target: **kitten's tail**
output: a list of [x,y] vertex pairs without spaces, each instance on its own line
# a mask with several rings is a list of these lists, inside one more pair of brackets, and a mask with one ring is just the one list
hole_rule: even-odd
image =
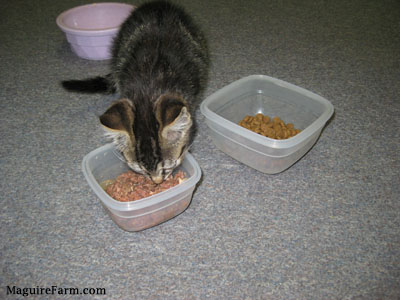
[[110,79],[110,74],[104,77],[100,76],[92,78],[81,80],[70,80],[62,81],[61,83],[64,88],[69,91],[75,92],[86,93],[102,93],[111,94],[116,92],[115,88]]

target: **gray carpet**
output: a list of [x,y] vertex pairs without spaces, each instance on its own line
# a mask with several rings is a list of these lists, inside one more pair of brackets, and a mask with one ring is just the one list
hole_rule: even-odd
[[96,120],[113,98],[108,96],[70,94],[60,88],[59,80],[105,74],[108,63],[79,59],[70,50],[64,36],[55,24],[56,16],[66,9],[88,1],[33,0],[2,1],[0,8],[0,109],[1,122],[0,297],[14,299],[24,297],[8,295],[9,289],[44,288],[104,288],[107,296],[39,295],[40,299],[356,299],[400,299],[400,205],[399,200],[400,98],[400,3],[396,0],[370,1],[359,0],[249,1],[180,0],[206,31],[212,56],[210,78],[204,97],[242,77],[253,74],[263,74],[281,79],[315,92],[330,100],[335,108],[335,114],[310,152],[288,170],[276,175],[265,175],[243,165],[216,149],[208,135],[204,117],[198,112],[199,131],[191,151],[204,173],[189,207],[183,214],[163,224],[138,233],[125,232],[113,223],[84,179],[80,164],[85,154],[107,142]]

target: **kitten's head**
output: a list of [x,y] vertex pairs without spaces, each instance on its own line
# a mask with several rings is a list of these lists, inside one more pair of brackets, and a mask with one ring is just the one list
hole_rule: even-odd
[[160,183],[168,177],[171,173],[182,161],[191,139],[193,121],[186,103],[181,97],[175,95],[165,94],[157,99],[154,103],[140,104],[135,104],[131,101],[127,99],[122,99],[114,102],[104,114],[100,116],[100,121],[106,130],[106,134],[112,138],[114,143],[124,156],[129,167],[137,172],[149,176],[156,183]]

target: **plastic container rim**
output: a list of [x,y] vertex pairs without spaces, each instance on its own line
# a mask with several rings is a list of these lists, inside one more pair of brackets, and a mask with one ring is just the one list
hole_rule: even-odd
[[[89,168],[89,156],[95,156],[109,150],[111,151],[114,147],[112,143],[109,143],[98,148],[85,155],[82,161],[82,168],[85,178],[92,189],[107,208],[119,211],[124,211],[124,212],[137,210],[149,207],[160,203],[166,200],[188,191],[197,184],[201,176],[201,170],[198,164],[190,153],[186,153],[184,160],[188,160],[189,164],[194,168],[194,173],[186,180],[178,185],[160,193],[138,200],[127,202],[121,202],[114,199],[107,194],[101,187],[93,175]],[[168,198],[162,197],[168,195]],[[112,152],[113,155],[116,155]]]
[[[225,128],[235,133],[256,143],[277,149],[290,148],[296,145],[310,136],[320,128],[324,126],[326,122],[330,119],[334,111],[333,106],[328,100],[315,93],[282,80],[264,75],[251,75],[235,81],[227,85],[209,96],[201,103],[200,108],[203,115],[210,121],[216,123]],[[217,98],[221,94],[230,89],[234,85],[247,81],[253,80],[254,79],[263,79],[280,86],[304,95],[317,101],[324,105],[326,109],[316,120],[295,136],[284,140],[278,140],[262,136],[256,133],[246,129],[237,124],[226,119],[209,109],[208,105],[212,102],[213,98]]]
[[[221,135],[224,137],[224,138],[239,146],[246,148],[248,150],[258,154],[261,155],[265,156],[266,155],[265,153],[253,148],[252,148],[249,146],[239,142],[238,141],[227,136],[220,132],[217,133]],[[293,154],[293,152],[282,155],[276,155],[268,154],[268,158],[279,159],[288,157]],[[307,138],[311,138],[313,136],[311,136]],[[213,128],[211,129],[215,131]]]

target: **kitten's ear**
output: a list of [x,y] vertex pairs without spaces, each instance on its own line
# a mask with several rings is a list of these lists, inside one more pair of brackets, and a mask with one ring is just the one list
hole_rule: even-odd
[[186,106],[183,106],[180,111],[179,115],[176,117],[174,121],[163,128],[161,133],[162,137],[168,141],[169,143],[173,143],[182,138],[182,137],[186,135],[192,124],[191,116]]
[[103,126],[107,129],[113,131],[124,131],[128,133],[132,130],[134,116],[132,103],[126,99],[122,99],[113,103],[107,110],[104,114],[99,117],[100,121]]
[[160,134],[163,139],[168,143],[174,143],[186,135],[190,129],[192,125],[192,119],[190,114],[183,100],[175,97],[164,97],[158,100],[157,107],[157,113],[156,113],[158,121],[160,124]]

